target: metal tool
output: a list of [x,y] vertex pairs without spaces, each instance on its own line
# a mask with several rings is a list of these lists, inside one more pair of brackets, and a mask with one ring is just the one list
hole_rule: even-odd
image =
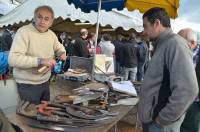
[[85,102],[96,99],[101,97],[102,93],[95,93],[93,94],[88,94],[81,96],[79,96],[73,100],[73,104],[77,104]]

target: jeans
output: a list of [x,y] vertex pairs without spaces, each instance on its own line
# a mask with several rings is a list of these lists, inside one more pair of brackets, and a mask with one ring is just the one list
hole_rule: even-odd
[[137,81],[143,81],[144,77],[144,67],[145,63],[138,63],[138,68],[137,77]]
[[138,67],[130,68],[126,68],[125,66],[124,71],[124,79],[127,80],[135,81],[136,80],[137,68]]
[[194,102],[189,108],[187,111],[185,118],[181,126],[181,132],[200,132],[200,102]]
[[184,119],[185,115],[184,115],[176,121],[171,124],[166,126],[162,126],[153,121],[153,122],[145,124],[142,125],[143,129],[143,132],[180,132],[180,127]]
[[121,74],[122,72],[122,68],[119,61],[115,61],[115,71],[117,74]]
[[46,83],[38,84],[27,84],[17,83],[17,87],[20,98],[22,100],[28,101],[35,104],[41,104],[39,103],[43,100],[48,101],[50,100],[50,93],[49,86],[49,82],[44,82]]

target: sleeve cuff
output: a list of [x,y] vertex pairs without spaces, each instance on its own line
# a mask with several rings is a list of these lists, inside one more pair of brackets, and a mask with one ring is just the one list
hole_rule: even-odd
[[60,52],[56,55],[59,57],[63,54],[66,54],[66,52],[62,51],[64,52]]
[[162,126],[165,126],[170,124],[172,122],[169,122],[165,120],[164,120],[158,116],[157,119],[158,123]]
[[38,67],[42,65],[42,59],[41,58],[37,58],[37,65]]

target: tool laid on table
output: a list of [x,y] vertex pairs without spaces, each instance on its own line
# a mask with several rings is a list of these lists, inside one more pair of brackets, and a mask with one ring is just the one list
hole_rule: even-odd
[[90,77],[90,76],[88,72],[85,71],[87,70],[81,69],[68,69],[68,71],[63,74],[63,78],[67,80],[75,81],[79,81],[82,82],[87,81]]
[[104,92],[102,99],[104,100],[100,101],[101,106],[99,106],[103,109],[108,110],[108,104],[109,106],[108,101],[109,94],[108,96],[108,91],[106,92]]
[[56,110],[61,110],[61,108],[52,107],[48,106],[50,104],[46,101],[41,101],[41,103],[38,108],[38,113],[43,114],[41,115],[49,116],[53,114],[54,112],[54,114],[59,112],[56,112]]

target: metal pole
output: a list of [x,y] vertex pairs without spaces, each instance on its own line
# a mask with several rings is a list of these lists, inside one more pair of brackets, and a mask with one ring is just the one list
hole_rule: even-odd
[[94,53],[93,64],[92,73],[91,80],[94,81],[95,68],[96,54],[96,49],[98,37],[99,33],[98,35],[99,31],[99,25],[100,19],[99,21],[100,17],[101,9],[102,0],[99,0],[98,7],[97,23],[96,26],[96,36],[94,49]]

